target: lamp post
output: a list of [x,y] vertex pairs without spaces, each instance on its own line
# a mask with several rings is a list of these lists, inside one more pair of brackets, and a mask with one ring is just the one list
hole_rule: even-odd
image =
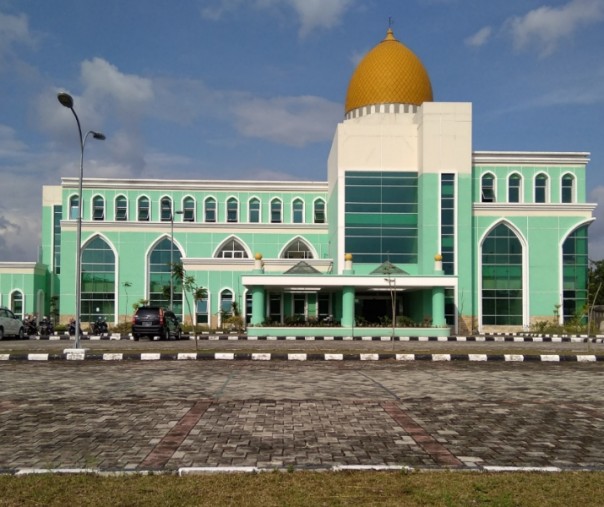
[[74,109],[74,102],[72,96],[64,92],[60,92],[57,96],[59,103],[65,107],[71,110],[75,118],[78,129],[80,145],[80,171],[79,182],[78,205],[78,211],[76,235],[76,304],[75,327],[75,349],[80,348],[80,323],[81,301],[81,237],[82,215],[83,202],[82,201],[83,177],[84,147],[89,135],[98,140],[105,140],[105,135],[99,132],[90,130],[83,136],[79,119]]
[[183,214],[183,210],[180,210],[170,214],[171,230],[170,243],[170,304],[169,309],[173,311],[173,284],[174,286],[173,279],[174,275],[173,268],[174,264],[173,262],[173,258],[174,244],[173,246],[174,238],[174,214]]

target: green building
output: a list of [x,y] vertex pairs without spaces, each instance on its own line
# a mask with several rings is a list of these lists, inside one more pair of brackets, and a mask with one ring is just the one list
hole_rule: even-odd
[[[115,324],[129,319],[135,303],[141,300],[172,307],[182,319],[218,329],[234,308],[240,310],[250,336],[283,335],[379,336],[388,334],[445,336],[451,333],[527,330],[535,321],[573,319],[587,302],[587,232],[596,204],[586,203],[586,169],[589,153],[533,152],[477,152],[472,150],[472,104],[435,102],[429,77],[419,59],[388,31],[386,37],[362,59],[350,80],[342,122],[337,126],[327,164],[326,182],[84,179],[82,237],[82,322],[90,321],[100,314]],[[44,187],[41,263],[0,263],[0,305],[10,307],[20,314],[57,312],[63,322],[75,315],[76,224],[79,211],[78,178],[63,178],[60,185]],[[180,262],[198,286],[206,288],[207,298],[195,301],[170,274],[170,264]]]

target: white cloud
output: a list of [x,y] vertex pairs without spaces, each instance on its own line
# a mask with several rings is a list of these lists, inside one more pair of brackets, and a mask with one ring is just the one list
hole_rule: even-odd
[[542,57],[552,54],[563,39],[570,37],[582,27],[599,21],[604,18],[604,0],[573,0],[560,7],[543,6],[528,12],[527,15],[509,18],[503,28],[510,33],[513,39],[514,46],[518,49],[524,49],[528,47],[537,47]]
[[491,36],[493,31],[490,26],[486,26],[481,29],[473,35],[465,39],[466,45],[473,47],[480,47],[487,43]]
[[206,5],[200,9],[202,17],[206,19],[216,21],[224,19],[232,12],[249,5],[257,9],[266,10],[277,15],[282,15],[282,9],[291,9],[296,13],[300,26],[299,33],[302,38],[318,28],[330,28],[339,24],[346,11],[353,5],[356,0],[256,0],[252,1],[236,0],[219,0],[210,6]]
[[17,43],[25,44],[29,44],[34,41],[28,27],[28,17],[22,14],[17,16],[6,14],[0,12],[0,56],[11,51],[12,46]]
[[305,97],[281,97],[273,99],[253,99],[241,102],[232,109],[237,118],[235,126],[244,135],[248,137],[259,138],[282,144],[300,147],[313,142],[322,142],[330,139],[336,124],[341,119],[342,113],[341,104],[337,104],[318,97],[303,96]]
[[25,144],[18,140],[14,129],[8,126],[0,124],[0,157],[13,157],[22,154],[25,149]]

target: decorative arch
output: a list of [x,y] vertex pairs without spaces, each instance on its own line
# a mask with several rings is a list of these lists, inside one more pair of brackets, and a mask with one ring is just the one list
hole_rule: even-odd
[[326,222],[326,203],[324,199],[320,197],[314,199],[313,204],[313,222],[315,223],[322,224]]
[[270,200],[270,223],[283,223],[283,201],[279,198],[276,197]]
[[92,215],[91,219],[95,221],[105,221],[105,197],[99,194],[95,194],[92,199]]
[[239,199],[235,196],[229,196],[226,200],[226,219],[228,223],[235,223],[239,222]]
[[479,253],[480,326],[522,326],[526,325],[528,284],[526,273],[527,244],[525,239],[517,228],[507,220],[498,220],[485,232],[480,241]]
[[160,221],[165,222],[170,222],[173,218],[173,199],[169,196],[162,196],[160,199]]
[[260,198],[256,196],[251,196],[248,200],[247,204],[248,208],[248,223],[259,223],[262,221],[261,202]]
[[9,307],[12,312],[21,319],[24,317],[25,300],[24,291],[18,288],[11,291],[9,295]]
[[147,253],[147,279],[148,277],[147,289],[148,299],[150,304],[167,308],[170,306],[170,290],[172,287],[173,293],[172,298],[173,310],[176,315],[182,315],[183,305],[182,281],[172,277],[172,263],[177,264],[181,262],[183,255],[180,247],[175,240],[173,242],[169,234],[164,234],[157,239],[150,247]]
[[496,202],[496,177],[491,171],[481,174],[481,202],[489,203]]
[[151,202],[150,198],[146,195],[142,195],[137,198],[137,221],[146,222],[150,221],[151,215]]
[[512,172],[508,177],[508,203],[519,203],[523,201],[523,194],[522,190],[523,186],[523,179],[521,174],[517,172]]
[[116,322],[116,317],[117,251],[112,243],[102,234],[95,234],[84,242],[82,246],[81,285],[81,320],[90,322],[102,315],[108,322]]
[[292,200],[291,207],[291,219],[292,223],[300,224],[305,222],[305,205],[304,200],[300,197],[296,197]]
[[549,202],[549,176],[545,173],[541,172],[541,173],[536,174],[534,181],[534,203],[545,203]]
[[222,241],[215,251],[213,255],[214,258],[222,258],[226,259],[241,258],[251,258],[252,256],[249,247],[239,238],[233,235]]
[[122,194],[116,196],[114,201],[115,219],[117,221],[124,221],[128,220],[128,200],[126,196]]
[[568,172],[561,175],[560,186],[560,198],[562,203],[571,203],[576,202],[576,178],[574,174]]
[[206,196],[203,201],[204,211],[204,223],[217,223],[217,199],[213,196]]
[[188,195],[183,198],[181,205],[181,208],[183,212],[183,222],[196,222],[196,202],[193,196]]
[[279,254],[279,258],[288,259],[312,259],[317,258],[317,254],[310,242],[300,236],[297,236],[289,241],[282,249]]
[[78,219],[79,209],[79,198],[78,194],[71,194],[68,199],[69,205],[69,219],[72,220],[76,220]]

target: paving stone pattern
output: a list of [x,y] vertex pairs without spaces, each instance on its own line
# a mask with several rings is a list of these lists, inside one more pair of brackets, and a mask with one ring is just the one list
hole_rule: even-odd
[[0,365],[0,468],[11,473],[25,468],[48,469],[85,469],[129,471],[174,471],[187,467],[241,467],[313,469],[342,465],[407,466],[420,468],[475,469],[502,466],[604,469],[604,368],[602,364],[404,363],[279,363],[158,362],[100,363],[62,361],[57,363],[31,363],[5,362]]

